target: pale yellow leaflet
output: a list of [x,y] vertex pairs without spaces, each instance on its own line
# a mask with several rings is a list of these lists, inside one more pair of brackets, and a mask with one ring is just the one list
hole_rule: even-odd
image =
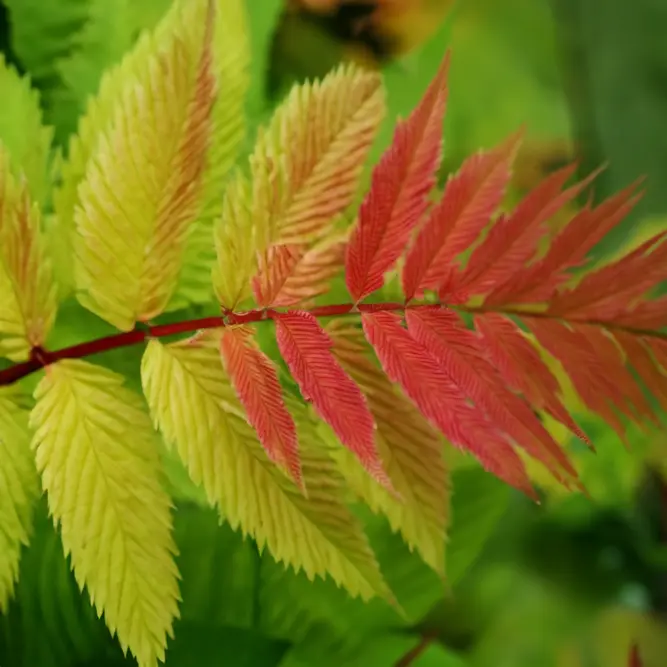
[[188,233],[199,212],[203,173],[211,132],[211,113],[215,92],[212,65],[213,4],[194,2],[190,23],[185,23],[182,31],[171,38],[165,48],[152,53],[149,61],[132,86],[123,90],[110,129],[103,134],[87,166],[86,175],[79,188],[80,203],[75,212],[76,233],[74,239],[76,282],[82,304],[121,330],[131,330],[137,321],[148,321],[163,312],[176,287]]
[[39,495],[39,483],[30,446],[30,432],[28,428],[29,411],[24,397],[16,387],[1,387],[0,392],[0,612],[6,612],[8,603],[13,594],[15,583],[18,578],[21,547],[28,544],[33,505]]
[[158,660],[164,660],[166,642],[178,613],[178,574],[174,560],[176,548],[173,540],[170,500],[162,485],[159,455],[155,433],[140,397],[125,387],[123,376],[84,361],[68,360],[50,366],[35,392],[36,405],[31,416],[31,425],[35,431],[33,447],[52,516],[60,527],[65,553],[70,555],[76,581],[88,591],[92,603],[111,631],[117,635],[121,646],[135,655],[140,667],[155,667]]
[[[345,478],[358,495],[375,511],[386,515],[394,531],[400,531],[407,543],[418,551],[425,562],[440,574],[444,574],[446,531],[449,520],[449,479],[443,456],[443,440],[423,419],[409,400],[398,391],[369,356],[362,331],[346,321],[336,320],[328,325],[327,330],[334,342],[333,352],[341,364],[364,392],[378,427],[378,448],[385,467],[402,500],[397,499],[371,478],[348,451],[338,446],[332,447],[332,454],[336,459]],[[324,437],[332,437],[328,431],[323,431]]]
[[198,337],[196,341],[186,341],[165,346],[156,340],[150,342],[142,362],[142,380],[153,418],[168,443],[176,447],[194,482],[203,486],[211,503],[219,506],[222,516],[234,527],[253,537],[260,548],[267,546],[275,559],[304,572],[310,577],[329,575],[353,595],[367,599],[375,595],[390,595],[361,526],[342,501],[342,480],[330,459],[318,448],[315,427],[303,411],[291,410],[297,422],[304,477],[308,498],[267,458],[255,434],[247,423],[243,410],[223,369],[216,342],[220,335],[213,333]]
[[32,204],[25,179],[18,184],[10,172],[9,159],[4,146],[0,142],[0,356],[5,356],[15,361],[27,359],[32,348],[43,344],[55,320],[57,306],[50,259],[47,255],[39,227],[40,215],[38,205]]
[[225,191],[225,209],[216,226],[217,261],[214,267],[213,279],[217,297],[225,307],[232,308],[249,296],[249,282],[258,269],[258,258],[274,244],[313,243],[329,232],[337,217],[352,203],[366,156],[384,112],[384,95],[379,75],[345,65],[318,82],[296,86],[275,113],[268,127],[260,131],[254,151],[249,160],[249,178],[239,171]]

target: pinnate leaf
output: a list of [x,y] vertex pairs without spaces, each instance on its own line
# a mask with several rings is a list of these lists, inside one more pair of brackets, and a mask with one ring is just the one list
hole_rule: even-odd
[[303,310],[276,314],[276,334],[278,347],[304,398],[312,403],[318,414],[331,427],[343,444],[354,453],[364,467],[376,480],[390,488],[390,483],[378,454],[375,438],[375,424],[364,397],[359,388],[345,372],[332,353],[333,342],[314,317]]
[[18,183],[10,172],[9,159],[4,147],[0,142],[0,354],[14,360],[22,360],[27,358],[32,347],[42,346],[55,320],[57,306],[55,285],[52,279],[52,268],[40,230],[40,212],[38,206],[31,201],[27,184],[23,178]]
[[333,463],[319,445],[316,429],[303,407],[290,403],[289,408],[295,419],[300,447],[303,480],[309,495],[307,500],[296,485],[272,465],[245,417],[245,413],[222,366],[219,351],[219,334],[212,333],[189,341],[164,346],[155,339],[149,343],[142,362],[142,380],[153,418],[169,445],[175,446],[195,483],[202,483],[211,503],[216,504],[230,525],[255,539],[260,549],[267,547],[276,560],[305,573],[309,578],[330,576],[353,595],[368,599],[375,595],[390,596],[361,526],[343,502],[344,487]]
[[253,339],[253,330],[246,327],[228,327],[222,332],[220,349],[225,369],[248,416],[248,420],[255,430],[270,459],[286,469],[299,487],[303,483],[297,443],[297,437],[295,424],[284,403],[282,392],[274,363],[258,348]]
[[254,151],[250,157],[250,179],[239,172],[227,187],[223,213],[216,227],[216,247],[218,260],[214,267],[214,284],[219,301],[230,310],[249,295],[250,282],[258,269],[258,257],[263,257],[273,245],[313,244],[329,233],[335,220],[352,202],[367,153],[384,112],[384,99],[379,75],[345,65],[318,82],[296,86],[275,113],[268,127],[260,131]]
[[26,407],[26,399],[16,387],[4,387],[0,392],[0,487],[3,491],[0,495],[0,613],[6,613],[19,572],[19,563],[22,547],[27,545],[32,523],[32,510],[39,493],[39,483],[30,446],[30,434],[28,426],[29,411]]
[[133,85],[124,88],[117,102],[111,126],[102,134],[86,168],[86,175],[79,187],[80,204],[74,213],[77,233],[75,237],[76,277],[81,303],[121,330],[131,330],[136,322],[150,320],[164,310],[176,287],[188,231],[198,214],[203,172],[212,128],[211,113],[215,90],[212,65],[213,5],[202,1],[192,4],[181,32],[171,37],[163,51],[154,50]]
[[338,447],[332,449],[332,456],[338,461],[343,474],[353,490],[375,511],[386,515],[394,531],[399,531],[411,547],[416,549],[427,564],[442,575],[445,561],[445,533],[449,519],[449,487],[448,473],[443,460],[443,440],[423,418],[408,398],[402,395],[370,357],[361,329],[343,320],[334,320],[326,328],[333,342],[333,354],[344,369],[362,390],[377,425],[377,442],[380,455],[388,475],[400,498],[390,493],[367,474],[348,450]]
[[172,538],[170,500],[161,484],[159,452],[150,420],[139,397],[123,386],[123,376],[84,361],[66,360],[51,366],[35,391],[36,405],[31,414],[31,425],[34,430],[33,446],[38,467],[54,521],[60,528],[65,554],[70,555],[75,577],[80,587],[86,587],[93,605],[125,650],[130,649],[141,667],[152,667],[164,659],[166,642],[178,613],[178,574],[174,560],[176,547]]
[[399,122],[391,145],[373,171],[370,189],[361,206],[358,223],[354,229],[347,249],[345,273],[347,287],[356,303],[382,286],[385,273],[392,267],[404,250],[411,233],[428,208],[428,196],[436,181],[436,173],[440,163],[443,126],[447,92],[446,81],[449,60],[447,56],[418,106],[405,121]]

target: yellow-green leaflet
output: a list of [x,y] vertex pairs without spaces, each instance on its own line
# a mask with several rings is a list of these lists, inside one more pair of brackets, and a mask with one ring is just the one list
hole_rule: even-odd
[[[247,65],[249,57],[243,0],[176,0],[153,32],[143,34],[132,49],[119,64],[103,75],[97,95],[91,99],[68,148],[68,155],[61,168],[61,183],[54,193],[55,221],[50,231],[53,244],[57,247],[58,277],[70,290],[76,278],[67,259],[71,256],[74,234],[76,209],[85,203],[86,197],[80,188],[95,161],[104,156],[104,142],[112,141],[120,118],[125,118],[130,137],[138,143],[144,169],[138,168],[140,181],[155,186],[149,175],[172,154],[172,171],[179,172],[179,154],[174,152],[180,135],[187,128],[177,120],[189,114],[191,126],[197,122],[205,140],[187,161],[197,172],[186,215],[172,212],[169,223],[156,237],[158,241],[166,234],[170,242],[176,241],[178,260],[172,260],[168,283],[159,299],[162,308],[174,309],[192,301],[205,301],[211,293],[210,270],[214,257],[212,246],[212,221],[221,209],[221,180],[233,162],[244,132],[243,102],[247,84]],[[122,160],[108,156],[112,164],[102,173],[101,184],[126,176]],[[210,88],[204,91],[198,85],[196,64],[203,64],[200,54],[208,49],[207,64]],[[144,109],[130,98],[142,86],[153,109]],[[178,177],[167,183],[162,177],[162,192],[166,199],[178,189]],[[202,44],[209,3],[213,16],[208,45]],[[125,197],[120,201],[123,213],[141,203]],[[156,207],[156,190],[142,204],[152,210]],[[137,235],[147,232],[154,217],[149,216],[149,221],[140,226]],[[156,62],[171,62],[166,78]],[[144,136],[147,129],[155,129],[148,137]],[[146,113],[153,116],[152,122],[146,121]],[[168,98],[155,97],[162,91]],[[186,160],[186,152],[180,152],[181,159]],[[158,264],[164,259],[155,253]],[[101,306],[109,311],[109,302]]]
[[173,540],[170,500],[162,485],[159,457],[155,434],[141,398],[123,386],[123,377],[106,369],[78,360],[66,360],[51,366],[35,391],[36,404],[31,416],[31,425],[35,431],[33,446],[51,514],[60,527],[65,554],[70,554],[75,577],[80,586],[85,586],[98,613],[103,614],[110,631],[117,634],[121,646],[135,655],[140,667],[155,667],[164,658],[166,642],[178,613],[178,574],[174,560],[176,548]]
[[30,432],[28,428],[28,420],[29,412],[25,404],[25,399],[16,387],[1,387],[0,392],[0,612],[6,612],[8,603],[13,594],[15,582],[18,578],[21,546],[27,545],[32,517],[32,507],[39,494],[39,483],[30,446]]
[[193,480],[202,484],[211,503],[219,506],[222,516],[235,528],[240,528],[256,540],[260,549],[267,546],[274,557],[311,578],[328,574],[353,595],[367,599],[375,595],[390,596],[362,527],[342,501],[343,480],[336,472],[333,462],[318,447],[315,427],[302,409],[297,413],[291,405],[297,425],[301,450],[303,475],[308,494],[306,499],[294,484],[268,460],[254,432],[245,420],[243,411],[223,369],[214,332],[192,342],[186,341],[165,346],[155,339],[149,343],[142,362],[142,380],[153,418],[168,443],[176,447]]
[[147,65],[133,84],[123,90],[115,110],[111,126],[103,133],[88,163],[85,176],[79,187],[79,203],[74,212],[76,229],[74,243],[77,296],[83,305],[121,330],[129,330],[139,321],[148,321],[163,312],[176,287],[189,229],[199,210],[203,172],[212,128],[211,113],[215,92],[212,68],[213,3],[195,2],[188,6],[181,32],[171,36],[163,50],[156,48],[151,52]]

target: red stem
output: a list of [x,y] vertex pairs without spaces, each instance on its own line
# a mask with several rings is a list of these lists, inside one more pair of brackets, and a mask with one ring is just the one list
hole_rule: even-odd
[[[278,311],[271,309],[257,309],[239,313],[226,312],[223,316],[195,319],[135,329],[131,331],[115,334],[87,342],[67,347],[54,351],[48,351],[39,347],[33,349],[29,360],[14,365],[0,372],[0,386],[10,385],[29,375],[58,361],[66,359],[79,359],[95,354],[126,347],[141,343],[152,338],[163,338],[185,333],[192,333],[200,330],[224,327],[231,325],[255,323],[266,320],[274,319]],[[313,308],[307,311],[316,317],[342,316],[374,311],[402,311],[407,307],[403,303],[383,303],[381,304],[363,304],[356,307],[351,304],[328,305]]]
[[[66,359],[79,359],[92,355],[138,344],[152,338],[161,338],[208,329],[217,328],[233,325],[256,323],[275,318],[280,312],[269,308],[236,313],[225,311],[222,316],[201,318],[153,326],[144,325],[131,331],[116,334],[53,351],[49,351],[39,347],[33,348],[29,360],[14,365],[0,372],[0,386],[10,385],[33,373],[58,361]],[[354,315],[364,312],[390,311],[397,312],[436,305],[432,303],[407,303],[388,302],[371,304],[342,304],[319,306],[305,311],[316,317],[326,317]],[[513,315],[530,318],[552,317],[550,314],[507,309],[502,311],[505,315]],[[612,327],[638,335],[657,337],[667,339],[666,333],[638,330],[623,326]],[[484,307],[469,307],[457,305],[458,310],[474,313],[485,313]],[[610,328],[610,324],[604,322],[582,321],[578,323],[591,324]]]

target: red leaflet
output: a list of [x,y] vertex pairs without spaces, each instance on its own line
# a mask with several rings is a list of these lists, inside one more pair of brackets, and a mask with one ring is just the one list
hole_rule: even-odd
[[633,413],[655,419],[652,409],[628,370],[617,346],[601,328],[588,325],[567,326],[556,320],[526,317],[525,321],[543,347],[562,364],[577,392],[588,407],[599,415],[616,430],[621,438],[625,438],[625,430],[612,407],[633,418]]
[[457,291],[463,287],[469,294],[492,294],[487,297],[492,303],[494,290],[499,289],[536,254],[539,243],[543,236],[545,223],[579,194],[597,174],[596,172],[583,181],[561,192],[563,186],[575,171],[577,165],[571,165],[558,171],[548,177],[523,199],[511,215],[505,216],[492,226],[487,237],[473,252],[464,272],[455,277],[449,285],[443,284],[440,293],[443,300],[450,291]]
[[442,432],[453,444],[470,452],[492,473],[531,496],[535,496],[521,460],[502,434],[487,420],[483,413],[470,405],[464,396],[423,345],[414,340],[402,325],[400,316],[386,312],[363,312],[362,317],[363,328],[367,339],[374,348],[384,370],[390,379],[400,385],[422,414]]
[[520,135],[516,135],[491,151],[479,153],[468,158],[457,173],[449,179],[440,203],[432,210],[426,222],[421,228],[414,244],[407,255],[403,275],[403,289],[407,300],[420,295],[424,289],[437,289],[448,276],[453,260],[476,240],[490,221],[492,215],[503,199],[511,174],[511,165],[519,145]]
[[377,481],[391,490],[392,485],[382,465],[375,443],[375,424],[362,392],[344,371],[331,352],[333,343],[312,314],[304,311],[291,311],[286,313],[276,313],[275,318],[277,342],[280,352],[298,385],[305,399],[310,401],[324,421],[328,423],[344,445],[356,455],[362,464]]
[[566,482],[560,473],[559,468],[576,479],[577,473],[562,450],[524,400],[508,389],[498,372],[486,359],[478,337],[470,330],[466,328],[455,313],[437,306],[406,311],[409,333],[437,359],[442,369],[460,388],[462,392],[486,412],[491,420],[534,458],[542,462],[559,481]]
[[356,303],[382,286],[385,274],[403,253],[411,232],[427,210],[429,194],[435,184],[437,170],[440,163],[443,125],[447,94],[446,82],[449,60],[447,55],[437,74],[419,104],[407,120],[398,123],[392,144],[373,171],[371,187],[360,208],[358,223],[351,235],[346,254],[346,285]]
[[573,420],[557,396],[560,392],[560,387],[557,379],[528,340],[511,320],[501,315],[493,313],[485,313],[474,317],[475,327],[482,337],[485,352],[491,362],[498,370],[509,386],[522,393],[535,408],[543,409],[590,446],[590,441]]
[[256,346],[253,339],[253,330],[245,327],[230,327],[223,330],[220,346],[222,360],[236,392],[247,413],[249,422],[257,432],[260,441],[271,460],[284,467],[302,490],[303,484],[295,424],[284,403],[281,389],[274,365]]
[[515,303],[542,302],[551,298],[557,288],[570,278],[568,270],[581,266],[584,262],[588,253],[628,214],[640,199],[640,194],[634,195],[637,183],[605,201],[592,210],[589,204],[576,214],[551,242],[545,257],[531,265],[517,270],[513,277],[487,298],[487,305],[503,305],[508,302]]
[[589,274],[574,288],[557,295],[550,304],[549,313],[558,316],[566,315],[571,318],[613,322],[618,317],[624,314],[635,301],[665,279],[667,258],[667,231],[657,234],[623,257]]

